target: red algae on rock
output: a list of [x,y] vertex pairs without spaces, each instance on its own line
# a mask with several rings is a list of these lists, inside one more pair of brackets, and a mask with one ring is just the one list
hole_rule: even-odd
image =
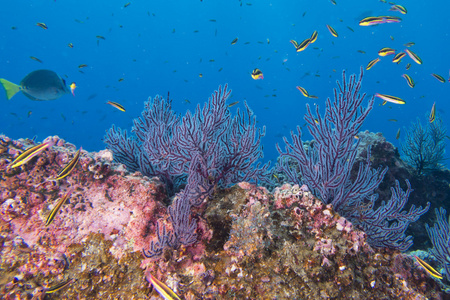
[[[21,278],[44,284],[48,281],[55,282],[61,281],[66,269],[71,270],[71,260],[67,253],[74,243],[84,245],[93,233],[102,234],[100,239],[111,242],[105,251],[114,258],[116,263],[131,253],[138,257],[136,263],[138,267],[141,262],[140,251],[154,238],[151,226],[159,217],[166,217],[166,209],[162,203],[165,196],[163,184],[156,178],[150,179],[137,175],[127,175],[124,171],[110,170],[111,161],[105,161],[102,155],[83,152],[79,164],[69,176],[56,182],[50,180],[74,155],[75,147],[54,136],[55,146],[51,150],[47,150],[20,168],[10,170],[6,166],[19,152],[15,150],[19,143],[2,136],[2,149],[8,149],[0,156],[0,218],[2,249],[0,263],[2,269],[8,271],[7,283]],[[70,198],[49,226],[45,226],[45,221],[56,200],[70,188],[74,188]],[[5,294],[17,293],[15,289],[8,291],[4,285],[2,289]],[[21,293],[29,293],[22,289]]]
[[[405,254],[385,249],[373,249],[367,244],[365,234],[312,195],[306,186],[283,185],[270,194],[266,189],[245,182],[224,190],[218,190],[208,203],[193,211],[197,225],[198,242],[191,247],[175,249],[165,248],[160,258],[146,260],[141,253],[156,237],[156,221],[168,223],[167,202],[163,184],[156,178],[145,178],[138,173],[130,174],[120,166],[112,163],[109,152],[94,153],[82,152],[79,164],[70,175],[59,181],[48,181],[75,155],[76,147],[56,137],[49,138],[56,144],[21,167],[12,170],[7,168],[8,163],[22,151],[23,145],[31,146],[34,142],[27,140],[14,141],[0,135],[0,270],[0,292],[4,299],[43,299],[46,288],[73,278],[71,284],[46,298],[79,299],[155,299],[159,296],[146,279],[151,274],[163,282],[184,299],[316,299],[323,298],[346,299],[437,299],[440,291],[434,281]],[[56,202],[70,188],[74,188],[71,197],[58,214],[52,224],[45,226],[46,217]]]

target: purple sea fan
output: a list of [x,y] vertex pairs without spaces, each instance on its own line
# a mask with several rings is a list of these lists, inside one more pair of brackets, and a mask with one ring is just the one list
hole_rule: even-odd
[[180,123],[180,117],[172,110],[171,101],[168,96],[165,101],[160,95],[145,103],[145,108],[140,117],[133,120],[134,125],[132,131],[135,135],[140,146],[140,150],[138,154],[138,161],[142,174],[148,176],[159,176],[164,182],[169,193],[172,194],[176,189],[176,182],[182,174],[173,172],[172,164],[170,157],[173,146],[173,131]]
[[[337,212],[350,204],[356,203],[370,196],[382,181],[387,169],[371,170],[370,165],[370,151],[368,151],[368,158],[365,165],[361,163],[357,177],[352,182],[351,178],[351,170],[357,155],[357,149],[359,142],[355,137],[372,108],[374,100],[371,98],[366,109],[361,106],[365,94],[359,95],[363,69],[357,81],[356,76],[352,75],[347,83],[344,70],[343,75],[343,85],[337,82],[339,90],[334,89],[335,101],[332,103],[329,97],[326,102],[326,109],[323,118],[319,112],[319,105],[316,106],[316,117],[312,114],[309,104],[306,105],[307,113],[304,118],[308,125],[308,129],[314,139],[308,147],[304,146],[301,137],[302,133],[299,126],[297,128],[298,136],[291,131],[292,144],[285,137],[286,151],[285,153],[276,145],[282,159],[292,158],[298,161],[302,181],[310,188],[314,195],[318,196],[325,204],[331,203]],[[282,164],[282,169],[286,168],[288,164]],[[290,169],[285,171],[290,174]]]
[[168,158],[171,149],[173,128],[179,124],[179,118],[171,108],[171,100],[165,100],[158,95],[154,99],[150,98],[145,104],[145,108],[140,117],[133,120],[134,125],[132,129],[133,136],[128,136],[126,130],[116,129],[114,125],[107,133],[104,140],[108,147],[113,152],[114,160],[126,165],[131,172],[139,170],[144,176],[159,176],[168,177],[170,162]]
[[353,221],[354,225],[358,225],[364,230],[368,237],[368,243],[374,247],[387,247],[397,249],[401,251],[406,251],[409,247],[413,245],[413,238],[404,234],[410,223],[417,221],[421,215],[428,211],[430,204],[429,202],[425,208],[421,207],[417,208],[413,204],[408,212],[402,210],[409,198],[409,194],[413,191],[408,180],[406,180],[407,188],[406,192],[402,190],[398,181],[396,181],[395,188],[391,188],[392,195],[390,200],[386,204],[384,200],[376,210],[373,209],[375,201],[369,201],[364,205],[361,201],[356,209],[352,209],[352,214],[345,216]]
[[[134,131],[139,142],[144,146],[141,150],[139,162],[142,171],[143,157],[148,156],[148,160],[152,165],[156,165],[160,174],[171,176],[187,176],[187,184],[184,189],[178,193],[176,198],[169,208],[170,220],[172,224],[171,232],[162,224],[162,232],[158,232],[158,241],[151,244],[149,251],[143,253],[149,257],[159,256],[166,245],[176,248],[181,244],[188,246],[193,244],[197,238],[196,228],[197,224],[190,214],[191,207],[200,205],[214,192],[215,188],[228,185],[242,181],[259,180],[265,174],[269,164],[262,166],[257,162],[263,155],[260,139],[265,135],[265,129],[256,128],[256,118],[245,102],[244,114],[238,109],[236,115],[232,117],[226,102],[231,92],[225,84],[223,90],[220,86],[202,107],[198,104],[194,114],[188,111],[181,121],[175,116],[164,102],[154,101],[152,109],[147,109],[139,120],[135,122]],[[159,156],[159,160],[154,159]]]
[[170,162],[169,157],[172,146],[172,137],[174,128],[178,125],[180,119],[171,108],[171,99],[163,100],[160,96],[156,96],[153,100],[145,102],[145,108],[140,117],[133,121],[134,125],[132,131],[136,136],[141,145],[141,149],[139,158],[140,166],[144,174],[154,176],[161,173],[168,174],[170,167]]
[[110,150],[113,152],[114,160],[126,165],[130,172],[139,171],[144,175],[150,177],[155,176],[159,176],[166,185],[169,194],[173,194],[175,189],[175,182],[182,174],[177,174],[173,175],[171,164],[169,157],[172,147],[173,129],[180,124],[180,118],[172,109],[170,99],[164,99],[158,95],[154,99],[150,98],[145,104],[145,108],[140,117],[133,120],[134,125],[132,129],[133,136],[128,136],[126,130],[117,129],[113,126],[107,133],[104,140]]
[[226,85],[214,92],[204,106],[197,105],[195,113],[188,111],[182,119],[171,110],[171,100],[165,100],[158,96],[146,102],[144,110],[140,118],[134,120],[134,126],[132,132],[136,135],[129,137],[126,131],[112,127],[105,136],[105,142],[113,152],[115,160],[125,164],[131,172],[139,170],[145,176],[160,176],[166,184],[171,195],[178,190],[176,180],[185,180],[192,170],[202,177],[200,183],[205,191],[210,191],[217,186],[225,186],[241,181],[260,180],[269,166],[256,163],[263,155],[260,139],[265,135],[265,128],[261,129],[256,127],[256,118],[245,102],[245,109],[242,114],[238,108],[236,115],[232,117],[228,107],[227,100],[231,92]]
[[[318,111],[320,107],[316,106],[316,116],[313,115],[307,103],[307,112],[304,118],[308,125],[308,129],[315,140],[305,146],[301,138],[302,132],[297,126],[298,135],[291,131],[292,144],[285,137],[286,151],[283,152],[277,144],[280,157],[277,170],[284,172],[296,184],[306,184],[314,194],[326,204],[332,204],[335,210],[355,224],[362,226],[368,235],[368,239],[372,246],[385,246],[402,250],[409,248],[412,244],[411,237],[405,237],[404,233],[409,224],[415,221],[429,209],[429,203],[425,209],[412,207],[409,212],[401,212],[406,203],[411,189],[409,183],[407,193],[403,192],[397,182],[391,198],[387,205],[383,202],[377,210],[373,210],[374,204],[378,197],[374,192],[383,179],[388,169],[371,169],[370,148],[369,146],[365,163],[360,163],[356,177],[352,178],[352,169],[356,159],[359,140],[355,138],[365,120],[373,106],[374,98],[370,99],[366,108],[361,107],[366,94],[360,94],[363,73],[362,67],[359,78],[352,74],[347,82],[344,70],[342,85],[338,82],[338,89],[334,90],[334,103],[328,98],[326,102],[326,109],[323,118]],[[297,161],[300,172],[300,177],[293,174],[289,160]]]
[[130,172],[134,172],[140,169],[139,161],[139,157],[140,149],[135,137],[129,137],[126,130],[122,130],[121,128],[117,128],[113,125],[111,129],[107,133],[104,139],[104,141],[112,152],[115,161],[125,164]]
[[[263,156],[260,140],[265,134],[265,128],[261,129],[256,128],[256,119],[249,107],[244,103],[246,110],[242,114],[238,108],[235,118],[231,117],[226,101],[230,94],[226,84],[223,89],[221,87],[211,95],[208,101],[202,108],[198,105],[193,115],[189,110],[182,119],[181,125],[174,128],[173,147],[169,157],[172,164],[172,174],[186,174],[190,177],[194,173],[200,176],[199,183],[205,191],[209,191],[218,186],[225,186],[242,181],[259,180],[267,170],[268,165],[261,166],[255,163]],[[192,205],[198,205],[199,201],[193,201]]]
[[439,209],[435,208],[435,212],[437,217],[437,221],[434,225],[434,227],[430,227],[427,223],[426,225],[426,229],[431,240],[433,245],[433,249],[430,249],[430,253],[437,259],[444,268],[446,275],[447,281],[450,281],[450,226],[448,220],[446,216],[446,210],[442,207]]

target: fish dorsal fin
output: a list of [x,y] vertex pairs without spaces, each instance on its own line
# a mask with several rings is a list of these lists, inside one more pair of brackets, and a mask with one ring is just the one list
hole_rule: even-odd
[[3,86],[6,92],[7,99],[10,100],[15,94],[21,90],[20,86],[2,78],[0,78],[0,82]]

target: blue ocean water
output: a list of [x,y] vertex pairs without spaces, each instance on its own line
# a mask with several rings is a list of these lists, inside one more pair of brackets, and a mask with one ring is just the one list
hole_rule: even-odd
[[[247,102],[257,116],[258,124],[267,128],[263,141],[266,160],[277,158],[276,143],[283,145],[282,137],[304,123],[305,104],[319,105],[323,114],[326,98],[331,96],[344,68],[348,74],[356,73],[377,55],[378,50],[387,46],[403,52],[405,43],[415,42],[411,49],[422,58],[424,64],[418,65],[407,56],[398,64],[392,63],[392,56],[380,57],[381,61],[365,73],[362,90],[371,96],[375,93],[394,95],[407,101],[405,105],[389,104],[381,106],[381,99],[376,99],[374,108],[362,129],[383,133],[397,148],[401,142],[395,138],[398,129],[405,130],[418,116],[424,124],[434,102],[446,126],[450,82],[443,84],[429,74],[438,73],[448,80],[450,65],[449,48],[448,1],[434,1],[432,6],[425,1],[402,1],[409,12],[405,15],[389,10],[392,5],[375,0],[336,0],[336,6],[329,0],[302,1],[229,0],[179,1],[67,1],[57,0],[27,1],[18,0],[3,2],[0,15],[0,77],[18,83],[29,72],[39,69],[52,69],[70,82],[76,82],[75,98],[70,93],[57,100],[43,102],[31,101],[20,93],[9,101],[0,93],[0,132],[14,138],[35,136],[39,141],[50,135],[57,135],[89,151],[106,148],[101,139],[113,123],[124,129],[131,129],[132,119],[139,116],[148,97],[170,93],[175,111],[184,114],[187,109],[194,110],[197,103],[203,104],[214,90],[226,82],[233,91],[230,102],[240,101],[231,111]],[[403,18],[400,23],[364,27],[357,25],[361,18],[388,14]],[[297,53],[290,40],[301,41],[310,37],[314,30],[318,30],[318,40],[304,51]],[[253,80],[249,74],[257,67],[264,73],[264,80]],[[127,109],[125,113],[105,104],[108,100],[119,102]],[[298,84],[319,99],[304,98],[296,88]],[[415,88],[410,88],[402,76],[406,72],[417,82]],[[338,33],[338,37],[332,37],[325,24],[331,25]],[[47,31],[37,26],[37,21],[48,25]],[[38,57],[43,63],[32,60],[30,56]],[[405,69],[407,62],[412,64],[410,71]],[[79,69],[79,64],[87,64],[85,68]],[[230,44],[237,37],[237,44]]]

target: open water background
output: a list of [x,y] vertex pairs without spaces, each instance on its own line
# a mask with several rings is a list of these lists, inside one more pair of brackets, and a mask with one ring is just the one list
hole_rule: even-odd
[[[320,105],[322,113],[326,98],[331,96],[344,68],[348,74],[359,73],[359,68],[378,56],[377,51],[384,47],[391,47],[403,52],[405,43],[415,42],[410,49],[422,58],[424,64],[418,65],[406,56],[399,65],[391,62],[392,56],[380,57],[381,61],[365,73],[362,91],[370,96],[376,93],[398,96],[407,101],[405,105],[388,104],[380,107],[381,100],[377,99],[373,110],[362,128],[381,133],[398,148],[408,126],[418,117],[426,124],[431,107],[435,101],[437,110],[447,126],[450,83],[442,84],[429,74],[438,73],[448,80],[450,65],[450,26],[448,21],[449,1],[400,1],[408,10],[406,16],[390,10],[390,5],[376,0],[337,0],[334,6],[329,0],[257,1],[220,0],[216,1],[176,1],[170,0],[132,1],[125,7],[128,1],[50,1],[2,1],[0,13],[0,77],[18,83],[28,73],[37,69],[50,69],[65,77],[68,83],[77,82],[76,96],[66,95],[55,101],[35,102],[19,94],[9,101],[1,92],[0,131],[13,138],[36,136],[39,141],[50,135],[57,135],[89,151],[104,149],[102,138],[112,124],[131,130],[132,119],[139,116],[148,97],[158,94],[165,96],[169,90],[175,111],[184,114],[187,109],[193,111],[198,102],[203,104],[218,85],[228,83],[233,92],[230,102],[240,101],[231,111],[247,102],[257,116],[258,124],[266,127],[266,136],[263,140],[265,160],[277,158],[275,146],[297,126],[304,124],[305,104]],[[403,18],[401,23],[362,27],[357,24],[365,16],[391,15]],[[297,53],[289,40],[301,41],[309,37],[315,29],[319,38],[303,52]],[[254,68],[262,69],[265,79],[255,81],[249,75]],[[106,104],[108,100],[119,102],[126,108],[125,114]],[[307,99],[296,89],[298,84],[319,99]],[[416,87],[411,89],[401,75],[407,73],[415,80]],[[326,23],[334,27],[340,36],[334,38],[326,27]],[[37,27],[36,22],[42,22],[49,26],[47,30]],[[402,132],[400,140],[394,139],[399,128]],[[43,63],[32,60],[30,56],[38,57]],[[406,72],[405,66],[409,62],[413,66]],[[231,46],[231,41],[237,37],[239,42]],[[86,68],[77,68],[81,64],[88,64]]]

